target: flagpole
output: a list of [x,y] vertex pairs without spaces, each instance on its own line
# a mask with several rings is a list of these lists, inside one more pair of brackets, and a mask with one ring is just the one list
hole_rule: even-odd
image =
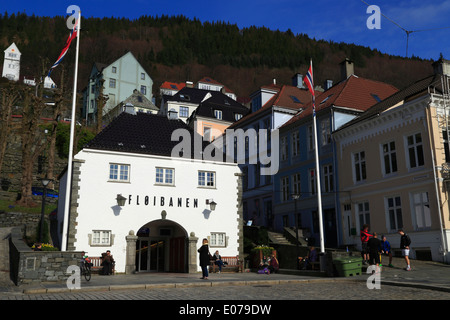
[[[315,98],[313,94],[313,127],[314,135],[315,151],[316,173],[317,198],[318,202],[318,209],[319,225],[320,247],[321,253],[325,252],[324,240],[323,229],[322,204],[321,196],[320,169],[318,149],[317,126],[315,107]],[[312,69],[312,59],[311,61],[311,71]],[[313,75],[311,73],[311,78]],[[311,89],[314,90],[314,88]]]
[[77,29],[77,38],[74,75],[72,107],[71,119],[70,132],[70,139],[68,160],[67,179],[66,183],[65,204],[64,212],[63,229],[61,251],[67,251],[68,225],[69,214],[71,198],[72,182],[72,174],[73,152],[74,136],[76,119],[75,118],[76,105],[77,87],[78,63],[79,43],[80,37],[80,33],[81,11],[78,12]]

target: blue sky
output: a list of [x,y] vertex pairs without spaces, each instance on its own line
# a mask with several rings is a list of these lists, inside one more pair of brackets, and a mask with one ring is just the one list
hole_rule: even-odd
[[[438,59],[440,52],[446,59],[450,59],[450,0],[389,0],[339,0],[335,1],[319,0],[310,1],[300,0],[229,0],[225,1],[175,0],[167,1],[145,0],[68,0],[31,1],[27,0],[11,1],[1,0],[0,11],[10,13],[23,12],[40,16],[68,16],[65,9],[72,4],[79,5],[83,17],[124,17],[133,19],[143,15],[158,16],[163,14],[170,15],[184,15],[190,18],[196,17],[202,21],[223,21],[235,24],[240,28],[251,26],[264,26],[274,30],[285,31],[290,28],[294,34],[304,33],[312,38],[357,44],[377,49],[385,53],[402,56],[406,56],[406,32],[399,27],[412,32],[409,37],[408,56],[414,55],[426,59]],[[373,12],[367,13],[367,4],[379,6],[382,15],[379,29],[369,29],[366,21],[372,17]]]

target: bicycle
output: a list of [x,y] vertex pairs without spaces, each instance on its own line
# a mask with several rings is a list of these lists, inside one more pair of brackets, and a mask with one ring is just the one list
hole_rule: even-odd
[[80,274],[85,277],[86,281],[90,281],[91,277],[91,268],[92,264],[89,259],[89,258],[85,257],[87,258],[82,258],[81,262],[80,263]]

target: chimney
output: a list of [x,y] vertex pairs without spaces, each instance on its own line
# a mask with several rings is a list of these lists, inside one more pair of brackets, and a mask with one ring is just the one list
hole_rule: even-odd
[[347,58],[346,57],[344,61],[340,63],[341,73],[341,80],[345,80],[353,74],[354,74],[354,66],[353,61]]
[[276,80],[277,79],[273,78],[273,84],[276,85]]
[[193,82],[191,81],[186,81],[186,87],[191,88],[193,88]]
[[292,86],[294,86],[301,89],[305,88],[303,84],[303,75],[298,73],[292,77]]
[[434,62],[432,65],[434,70],[434,73],[437,74],[450,76],[450,60],[443,59],[442,55],[439,60]]

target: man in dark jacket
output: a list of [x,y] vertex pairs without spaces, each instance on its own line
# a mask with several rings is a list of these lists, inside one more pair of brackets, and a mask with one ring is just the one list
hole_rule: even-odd
[[401,235],[400,244],[400,248],[402,251],[402,255],[404,256],[406,264],[407,264],[406,270],[409,271],[411,270],[409,256],[410,247],[411,241],[408,235],[401,229],[397,232]]
[[367,245],[369,253],[370,265],[376,265],[377,269],[376,269],[378,272],[378,268],[380,263],[381,241],[377,238],[377,233],[374,232],[372,237],[368,240]]

